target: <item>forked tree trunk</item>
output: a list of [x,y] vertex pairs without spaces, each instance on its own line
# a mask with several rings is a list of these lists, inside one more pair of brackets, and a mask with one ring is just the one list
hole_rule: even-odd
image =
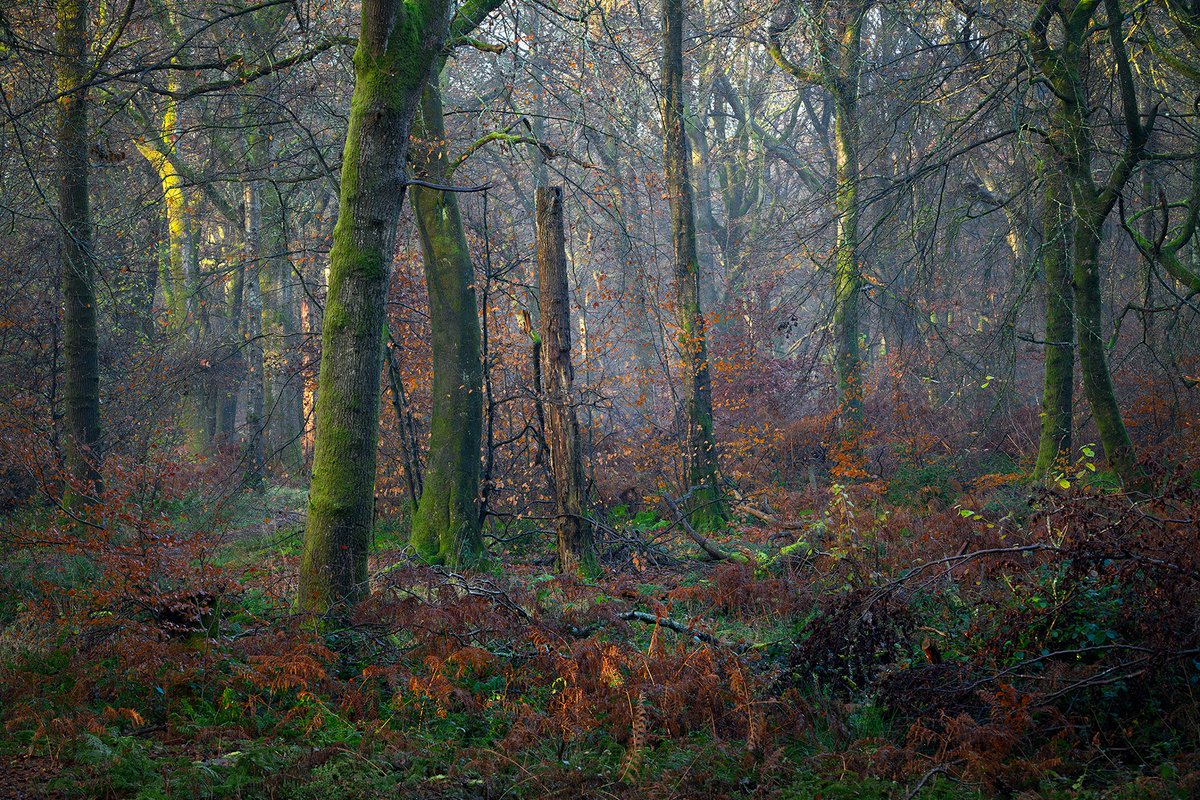
[[683,392],[685,408],[687,477],[691,489],[690,516],[696,527],[712,527],[725,521],[718,479],[718,461],[713,425],[711,384],[706,345],[706,328],[700,300],[700,282],[692,184],[689,177],[689,150],[684,124],[683,37],[683,0],[663,0],[663,41],[662,74],[665,178],[671,218],[677,317],[683,366]]
[[411,124],[430,73],[446,41],[448,8],[447,0],[363,0],[355,67],[355,82],[341,172],[339,213],[334,232],[322,337],[322,351],[316,407],[315,449],[297,607],[304,612],[325,613],[352,603],[368,594],[367,561],[373,510],[385,304],[396,230],[405,190],[405,166]]
[[549,451],[555,503],[558,567],[560,573],[585,577],[594,575],[598,569],[591,522],[585,517],[585,488],[579,427],[574,404],[573,369],[571,358],[571,322],[564,236],[561,188],[541,186],[536,189],[536,253],[538,266],[542,376],[545,389],[539,399],[544,409],[546,443]]
[[[1070,187],[1074,226],[1071,253],[1071,276],[1074,291],[1073,308],[1084,389],[1108,462],[1126,486],[1136,486],[1144,480],[1115,396],[1103,337],[1103,303],[1100,282],[1100,253],[1104,224],[1143,155],[1153,120],[1141,121],[1132,68],[1124,43],[1123,16],[1118,0],[1080,0],[1067,14],[1058,6],[1062,25],[1051,35],[1056,6],[1047,4],[1040,9],[1031,27],[1032,59],[1055,92],[1058,133],[1051,141],[1057,168],[1063,172]],[[1087,46],[1096,29],[1095,16],[1102,1],[1105,8],[1109,50],[1114,63],[1127,137],[1125,150],[1118,156],[1103,184],[1097,184],[1092,157],[1096,148],[1089,111],[1090,103],[1085,81],[1092,50]],[[1051,44],[1054,36],[1061,38],[1061,44]]]
[[91,494],[100,493],[99,358],[90,207],[86,67],[87,4],[82,0],[58,0],[57,9],[58,84],[60,89],[57,149],[64,305],[65,418],[66,430],[64,445],[67,469],[74,478],[92,484]]

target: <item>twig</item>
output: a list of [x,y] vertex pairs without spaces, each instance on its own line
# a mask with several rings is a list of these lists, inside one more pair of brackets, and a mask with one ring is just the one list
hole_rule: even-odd
[[906,800],[914,800],[919,794],[929,780],[936,775],[945,773],[945,765],[937,765],[925,773],[918,781],[906,796]]

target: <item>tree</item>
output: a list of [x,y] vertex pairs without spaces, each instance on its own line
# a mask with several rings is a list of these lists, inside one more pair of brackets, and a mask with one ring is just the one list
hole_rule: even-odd
[[683,384],[686,472],[691,500],[689,506],[693,523],[707,528],[725,520],[718,477],[718,455],[714,433],[710,374],[707,354],[706,325],[700,298],[700,266],[698,261],[693,189],[689,176],[690,150],[685,130],[683,63],[683,0],[663,0],[662,99],[664,169],[670,214],[677,319],[683,366]]
[[326,613],[362,598],[367,592],[367,552],[372,522],[386,293],[398,219],[406,187],[405,166],[411,125],[430,73],[437,63],[448,33],[448,0],[364,0],[355,59],[355,84],[342,162],[339,210],[330,257],[329,289],[325,306],[317,401],[314,460],[300,577],[298,608],[309,613]]
[[581,443],[574,402],[569,293],[563,224],[561,187],[539,186],[536,191],[536,229],[542,374],[545,387],[540,401],[545,409],[545,437],[549,455],[555,501],[558,569],[562,574],[592,576],[598,569],[591,523],[585,516],[585,494]]
[[[1072,275],[1069,258],[1071,200],[1064,176],[1059,169],[1051,148],[1043,169],[1043,206],[1042,210],[1043,244],[1042,261],[1045,285],[1045,346],[1039,448],[1034,470],[1034,480],[1043,481],[1059,459],[1070,454],[1072,448],[1075,352]],[[1062,131],[1056,125],[1054,131]]]
[[[441,89],[436,78],[425,89],[414,137],[420,144],[410,155],[415,176],[430,185],[413,187],[413,207],[421,243],[429,301],[433,372],[429,452],[410,538],[413,547],[428,561],[458,566],[475,564],[483,555],[479,498],[483,404],[481,338],[474,272],[456,193],[435,188],[449,184],[459,160],[451,161],[443,116]],[[450,43],[462,43],[499,4],[501,0],[476,0],[463,6],[451,22]],[[434,74],[439,76],[446,57],[444,53]]]
[[[1125,485],[1135,485],[1141,480],[1141,472],[1115,396],[1103,336],[1103,308],[1100,255],[1104,224],[1143,155],[1155,115],[1143,122],[1131,65],[1124,44],[1124,17],[1118,0],[1102,0],[1107,18],[1103,26],[1093,26],[1101,0],[1083,0],[1070,4],[1057,0],[1043,0],[1031,25],[1029,39],[1034,63],[1052,89],[1055,100],[1050,140],[1057,165],[1064,175],[1071,194],[1073,230],[1071,249],[1071,272],[1074,291],[1073,307],[1084,390],[1108,461]],[[1096,30],[1105,31],[1116,74],[1121,116],[1127,140],[1104,182],[1098,185],[1093,169],[1094,150],[1093,111],[1086,81],[1089,64],[1089,41]],[[1055,43],[1050,27],[1055,18],[1061,22],[1061,43]],[[1048,368],[1047,378],[1063,379]]]
[[[421,241],[429,301],[433,369],[432,402],[429,451],[420,500],[414,516],[410,541],[419,554],[431,562],[453,565],[473,565],[483,554],[480,526],[479,494],[482,423],[482,385],[481,338],[473,268],[455,192],[419,186],[413,188],[413,206]],[[415,138],[421,142],[412,155],[416,177],[444,186],[452,177],[439,88],[431,82],[425,92]]]
[[[802,8],[806,0],[794,0],[783,20],[768,27],[768,51],[781,69],[803,84],[820,86],[828,92],[833,103],[836,225],[833,288],[834,363],[843,433],[850,439],[862,431],[863,415],[862,367],[859,344],[860,336],[859,303],[864,283],[859,262],[860,180],[860,132],[858,111],[862,49],[861,34],[866,13],[872,4],[870,0],[815,0]],[[812,68],[794,62],[783,53],[781,36],[795,24],[799,16],[803,18],[815,47],[817,66]]]
[[59,187],[59,222],[61,242],[64,309],[65,413],[66,435],[64,444],[67,468],[73,477],[91,485],[96,493],[100,490],[99,352],[89,182],[87,26],[88,10],[86,0],[58,0],[56,7],[58,103],[57,152]]

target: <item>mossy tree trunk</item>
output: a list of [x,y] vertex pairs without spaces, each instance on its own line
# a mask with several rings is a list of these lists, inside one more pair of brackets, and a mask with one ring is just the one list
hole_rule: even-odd
[[555,504],[558,568],[562,574],[593,577],[598,570],[591,523],[585,516],[585,496],[582,448],[574,398],[569,291],[564,237],[561,187],[543,187],[536,189],[536,251],[539,282],[541,361],[544,388],[540,402],[544,408],[545,438],[549,452]]
[[[859,304],[864,284],[859,259],[861,202],[859,196],[861,178],[858,103],[860,93],[862,24],[873,0],[853,0],[804,6],[807,0],[796,0],[785,9],[785,17],[768,28],[768,52],[778,66],[802,84],[822,86],[831,96],[834,110],[835,232],[833,295],[834,362],[839,406],[839,421],[844,439],[854,448],[863,427],[863,374],[860,348],[861,328]],[[782,36],[802,18],[817,58],[813,67],[793,62],[783,52]]]
[[328,294],[325,306],[316,412],[314,459],[297,606],[303,612],[328,614],[360,599],[368,593],[367,560],[373,510],[385,302],[398,221],[406,186],[405,167],[410,129],[421,95],[446,40],[448,9],[447,0],[363,0],[358,45],[354,56],[355,79],[341,173],[339,213],[333,236]]
[[1038,455],[1034,470],[1034,480],[1043,482],[1059,460],[1070,455],[1072,447],[1072,433],[1075,353],[1072,274],[1069,252],[1071,204],[1065,178],[1051,158],[1043,169],[1044,186],[1042,220],[1043,230],[1042,259],[1045,288],[1045,344],[1043,397],[1041,411],[1041,429]]
[[670,210],[677,320],[683,367],[686,475],[691,494],[689,506],[692,523],[698,527],[715,527],[725,520],[718,475],[718,455],[713,428],[711,385],[706,342],[706,325],[701,305],[693,190],[689,175],[690,154],[686,132],[683,69],[683,0],[663,0],[663,47],[661,71],[663,100],[663,147],[665,178]]
[[[413,186],[413,206],[421,241],[429,300],[433,370],[430,441],[421,494],[412,526],[411,545],[429,562],[468,567],[478,562],[483,553],[479,504],[483,402],[480,322],[475,290],[475,276],[455,192]],[[453,178],[446,144],[441,95],[435,79],[425,89],[411,160],[416,177],[443,186]]]
[[842,431],[849,441],[857,438],[863,427],[863,395],[859,305],[863,284],[859,261],[859,181],[860,175],[857,110],[858,78],[858,36],[856,32],[852,50],[842,56],[851,62],[846,68],[849,73],[834,81],[839,88],[835,95],[834,137],[836,186],[835,207],[837,217],[836,230],[833,321],[835,345],[835,369]]
[[73,477],[89,486],[84,493],[99,494],[100,487],[99,351],[89,188],[87,86],[87,4],[82,0],[59,0],[56,6],[57,83],[61,96],[58,101],[57,156],[64,309],[65,425],[64,450],[67,470]]
[[1103,305],[1100,281],[1100,250],[1104,217],[1094,210],[1090,213],[1080,213],[1077,218],[1073,249],[1074,308],[1084,394],[1087,398],[1108,463],[1127,486],[1136,486],[1142,478],[1132,443],[1122,417],[1112,383],[1103,333]]
[[[1029,39],[1034,63],[1053,89],[1056,105],[1054,112],[1061,122],[1061,138],[1052,138],[1050,143],[1071,191],[1074,227],[1071,260],[1075,324],[1084,389],[1109,464],[1126,486],[1138,486],[1143,478],[1115,396],[1103,336],[1103,308],[1099,260],[1104,224],[1143,155],[1154,119],[1142,120],[1131,65],[1124,45],[1123,16],[1119,0],[1081,0],[1073,2],[1044,2],[1031,25]],[[1093,169],[1094,143],[1088,87],[1085,80],[1093,47],[1090,38],[1104,32],[1115,69],[1127,142],[1124,151],[1119,153],[1106,180],[1098,184]],[[1102,26],[1094,22],[1102,1],[1107,19]],[[1051,25],[1057,18],[1062,26]]]

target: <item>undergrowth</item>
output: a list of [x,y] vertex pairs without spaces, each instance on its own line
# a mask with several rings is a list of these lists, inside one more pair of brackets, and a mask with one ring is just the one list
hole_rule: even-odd
[[420,564],[407,552],[402,526],[384,525],[375,536],[372,594],[344,623],[318,631],[290,611],[299,551],[301,494],[285,488],[232,501],[197,525],[200,476],[153,463],[110,485],[104,508],[89,509],[88,526],[57,508],[31,508],[10,518],[0,580],[0,721],[0,794],[67,798],[712,797],[802,798],[1189,797],[1200,791],[1200,615],[1200,528],[1192,519],[1198,500],[1192,481],[1163,475],[1152,500],[1079,485],[1034,493],[1006,478],[951,490],[936,477],[937,507],[910,502],[911,483],[839,485],[792,500],[799,523],[780,532],[742,524],[722,536],[753,559],[717,563],[701,562],[655,513],[614,512],[604,578],[586,583],[545,574],[546,545],[519,539],[496,555],[505,570],[466,575]]

